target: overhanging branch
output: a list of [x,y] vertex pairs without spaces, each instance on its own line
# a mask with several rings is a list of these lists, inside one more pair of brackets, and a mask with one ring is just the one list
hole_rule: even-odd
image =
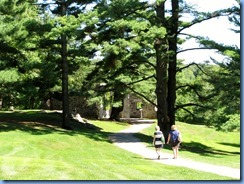
[[[192,23],[191,23],[188,25],[178,30],[177,34],[178,34],[184,30],[185,29],[189,28],[194,25],[200,23],[201,23],[208,20],[215,18],[224,16],[228,16],[232,14],[233,13],[229,10],[231,9],[225,9],[223,10],[215,11],[211,13],[208,14],[208,16],[207,14],[205,18],[200,18],[202,19],[198,18],[198,17],[193,20]],[[200,12],[194,12],[197,13],[200,15],[202,13]],[[221,14],[222,13],[224,14]]]
[[126,87],[136,94],[142,97],[147,101],[153,105],[157,107],[157,104],[156,104],[144,95],[138,92],[129,86],[130,85],[124,84]]
[[204,109],[208,109],[217,110],[215,108],[211,108],[211,107],[198,104],[194,103],[188,103],[186,104],[176,105],[175,110],[182,108],[182,109],[186,107],[193,106],[200,107]]
[[134,81],[128,84],[126,84],[127,86],[132,84],[139,83],[139,82],[147,80],[154,77],[155,79],[155,75],[152,75],[138,80],[136,81]]
[[193,119],[195,119],[195,115],[190,111],[187,109],[183,107],[182,108],[183,110],[187,112],[191,115]]
[[211,48],[205,47],[206,48],[197,47],[195,48],[190,48],[178,51],[177,54],[188,51],[195,50],[217,50],[215,48]]
[[210,98],[206,97],[205,97],[201,95],[200,95],[196,88],[194,86],[190,85],[187,84],[187,85],[177,87],[176,90],[179,90],[177,89],[188,87],[193,90],[198,97],[199,99],[203,100],[207,100]]
[[186,68],[187,68],[193,65],[197,66],[198,69],[203,73],[208,76],[209,74],[206,73],[201,67],[202,66],[198,66],[200,65],[194,62],[191,63],[183,67],[178,69],[176,72],[180,72]]

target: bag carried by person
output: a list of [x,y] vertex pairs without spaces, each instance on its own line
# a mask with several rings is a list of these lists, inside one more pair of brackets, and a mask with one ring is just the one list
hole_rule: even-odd
[[182,139],[181,141],[181,137],[179,131],[175,130],[171,132],[170,146],[171,145],[173,147],[179,144],[180,142],[181,144]]

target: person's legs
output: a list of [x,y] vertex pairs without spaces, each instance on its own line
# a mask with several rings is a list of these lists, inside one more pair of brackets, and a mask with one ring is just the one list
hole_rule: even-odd
[[176,159],[177,157],[177,148],[176,147],[172,147],[173,151],[173,159]]
[[176,146],[176,159],[178,156],[178,146]]
[[158,156],[158,159],[160,159],[161,153],[161,148],[156,148],[156,152]]
[[172,158],[176,159],[178,156],[178,150],[179,148],[177,144],[176,146],[171,149],[173,149],[173,153],[174,157]]

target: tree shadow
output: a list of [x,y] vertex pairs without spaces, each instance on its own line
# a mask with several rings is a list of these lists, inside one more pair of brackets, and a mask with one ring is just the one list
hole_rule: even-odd
[[[114,141],[119,142],[131,142],[131,140],[134,142],[152,143],[153,136],[151,136],[139,133],[116,133],[116,140],[113,140],[114,136],[113,132],[104,132],[101,128],[94,125],[92,128],[85,125],[85,124],[72,121],[69,123],[73,130],[67,130],[62,128],[62,119],[61,114],[56,112],[48,113],[40,111],[20,112],[15,112],[8,113],[4,112],[0,112],[0,133],[5,132],[18,130],[23,131],[29,133],[33,135],[39,135],[56,133],[63,134],[71,136],[79,135],[83,135],[95,141],[103,141],[110,142]],[[193,142],[183,142],[180,147],[181,151],[186,151],[206,156],[229,155],[235,155],[240,154],[240,152],[232,151],[227,151],[219,150],[201,143],[192,141]],[[219,144],[227,145],[235,147],[241,147],[237,144],[232,144],[223,142],[219,142]],[[168,144],[164,145],[164,149],[172,150]],[[131,138],[132,136],[137,138],[132,140]]]
[[120,143],[136,143],[139,142],[137,143],[141,142],[139,143],[143,142],[138,138],[135,136],[134,135],[136,134],[132,133],[128,132],[129,133],[114,133],[109,135],[109,139],[113,142]]
[[82,135],[86,136],[95,141],[103,141],[112,142],[107,138],[112,132],[104,132],[101,128],[94,125],[88,126],[85,124],[74,121],[70,121],[70,125],[73,130],[62,129],[62,118],[60,113],[54,112],[50,112],[48,113],[40,111],[34,111],[26,112],[18,111],[16,112],[10,112],[8,113],[4,112],[0,112],[0,132],[6,132],[19,130],[20,131],[26,132],[32,135],[40,135],[56,133],[61,134],[70,135],[68,136]]
[[[146,135],[141,133],[137,133],[133,135],[141,140],[139,141],[142,142],[146,144],[148,143],[152,143],[153,139],[153,136]],[[164,144],[163,149],[170,150],[172,150],[171,146],[167,144]],[[148,146],[146,147],[154,147],[152,144]],[[166,139],[165,142],[167,141]]]
[[[213,148],[214,147],[211,147],[199,142],[195,142],[193,141],[189,143],[188,142],[184,142],[180,144],[180,150],[194,153],[205,156],[209,156],[226,155],[236,155],[240,154],[240,152],[234,151],[225,151]],[[151,143],[153,139],[153,136],[151,136],[139,133],[137,133],[134,135],[142,141],[140,142],[147,143]],[[237,144],[233,144],[222,142],[218,143],[220,144],[227,145],[235,147],[239,147],[241,146]],[[163,148],[163,149],[172,150],[171,146],[167,144],[165,144]],[[147,146],[150,147],[154,147],[152,146]]]
[[201,143],[192,141],[193,142],[187,143],[182,143],[180,147],[180,148],[182,151],[186,151],[199,154],[199,155],[208,156],[225,155],[236,155],[240,154],[240,152],[232,151],[225,151],[217,149],[214,149],[214,148]]
[[229,146],[234,147],[240,148],[240,144],[229,143],[225,142],[218,142],[218,144],[225,145]]

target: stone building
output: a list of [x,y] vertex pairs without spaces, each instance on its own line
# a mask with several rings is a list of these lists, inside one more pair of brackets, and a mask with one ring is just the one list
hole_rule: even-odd
[[140,98],[135,95],[131,94],[127,94],[124,100],[124,108],[122,112],[121,113],[121,118],[143,118],[154,119],[156,118],[156,114],[155,107],[151,104],[144,101]]
[[[122,118],[139,118],[154,119],[156,118],[156,114],[155,107],[151,104],[144,101],[140,98],[135,95],[131,94],[128,94],[124,99],[124,106],[123,110],[120,114],[121,119]],[[101,104],[93,105],[88,105],[87,100],[78,96],[70,96],[69,99],[69,106],[70,112],[74,114],[79,113],[82,117],[93,118],[104,119],[108,119],[110,116],[111,111],[109,110],[105,110],[103,106]],[[62,110],[62,103],[61,101],[56,99],[52,99],[52,109],[55,110]],[[47,105],[46,109],[50,109],[48,103],[46,103]]]
[[[97,118],[98,114],[98,110],[96,106],[94,105],[90,105],[88,104],[86,99],[78,96],[70,96],[69,99],[69,109],[70,113],[74,114],[79,113],[82,117],[93,118]],[[51,110],[62,110],[62,101],[58,100],[59,99],[52,98],[51,106]],[[50,100],[48,100],[46,104],[46,109],[50,109]]]

